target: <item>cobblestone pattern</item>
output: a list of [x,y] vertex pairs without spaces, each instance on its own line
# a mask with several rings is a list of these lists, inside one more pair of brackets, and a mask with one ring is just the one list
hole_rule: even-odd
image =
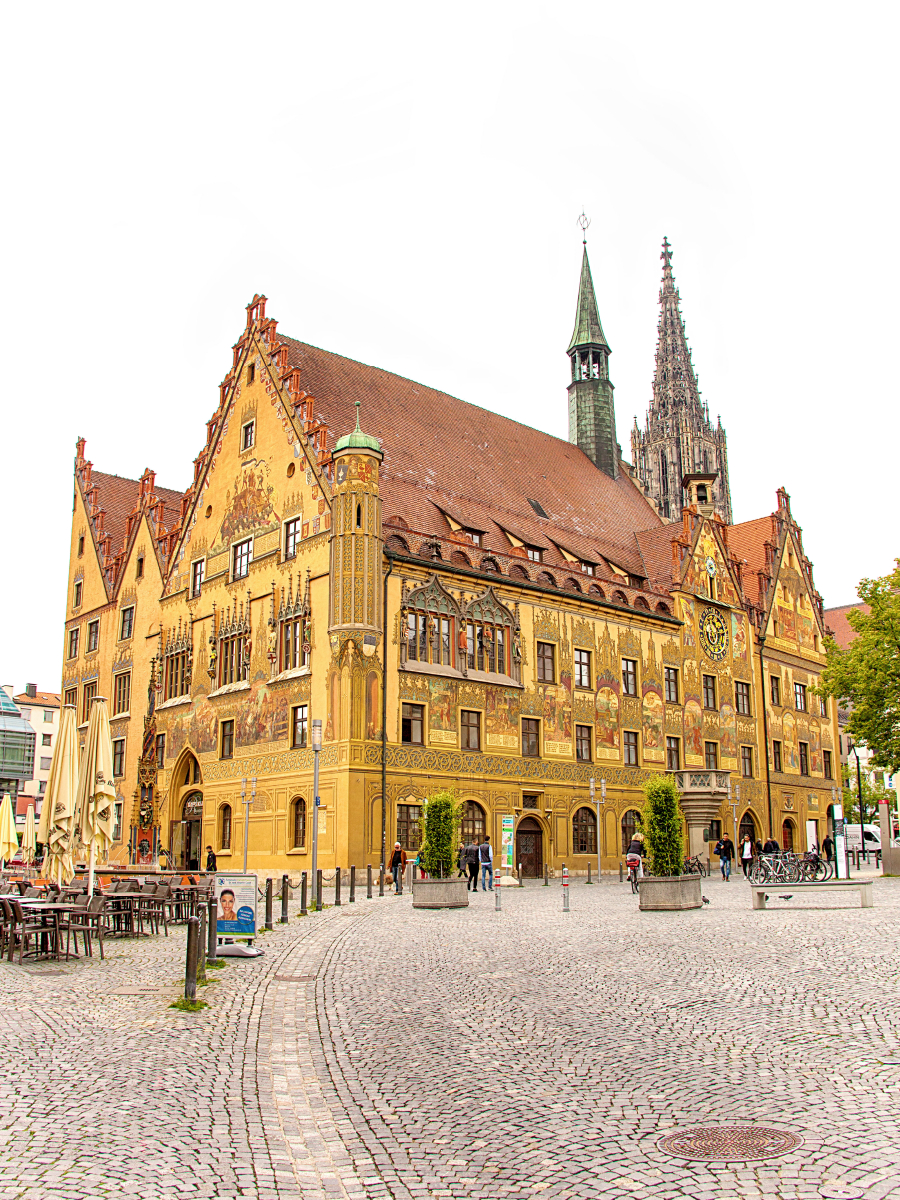
[[[192,1016],[169,1009],[183,966],[184,929],[163,938],[108,943],[107,963],[0,965],[0,1026],[4,1056],[0,1079],[0,1200],[178,1196],[280,1200],[545,1197],[762,1198],[816,1198],[830,1185],[859,1190],[873,1200],[898,1194],[895,1146],[900,1097],[900,1036],[896,1016],[900,881],[878,881],[871,911],[849,896],[825,911],[820,893],[751,913],[745,884],[703,883],[712,904],[693,914],[641,914],[626,885],[572,883],[572,912],[563,914],[560,887],[505,890],[502,913],[480,892],[467,910],[413,911],[408,897],[361,902],[299,920],[263,937],[264,959],[231,962],[202,994],[212,1007]],[[656,1148],[661,1134],[700,1124],[759,1124],[796,1132],[804,1143],[779,1159],[743,1164],[685,1162]],[[150,995],[116,995],[143,987],[166,989]]]

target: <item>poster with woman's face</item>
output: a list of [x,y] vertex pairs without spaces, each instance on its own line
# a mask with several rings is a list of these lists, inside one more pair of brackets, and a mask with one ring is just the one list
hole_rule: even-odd
[[257,875],[229,874],[216,873],[215,894],[217,905],[217,930],[219,934],[234,937],[254,937],[256,932]]

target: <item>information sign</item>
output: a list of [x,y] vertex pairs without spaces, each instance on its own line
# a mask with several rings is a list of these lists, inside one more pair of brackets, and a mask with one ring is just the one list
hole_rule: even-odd
[[501,821],[501,867],[513,870],[514,848],[514,839],[515,817],[511,815],[503,815]]

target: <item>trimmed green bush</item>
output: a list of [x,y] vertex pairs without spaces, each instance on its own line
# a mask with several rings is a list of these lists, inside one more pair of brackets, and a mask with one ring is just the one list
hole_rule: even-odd
[[684,867],[683,846],[683,819],[678,788],[670,775],[655,775],[644,786],[645,802],[642,814],[643,827],[651,874],[660,877],[682,876]]
[[456,869],[456,854],[458,833],[462,810],[462,805],[455,793],[444,788],[425,800],[423,817],[424,839],[422,850],[425,868],[429,877],[436,879],[452,877]]

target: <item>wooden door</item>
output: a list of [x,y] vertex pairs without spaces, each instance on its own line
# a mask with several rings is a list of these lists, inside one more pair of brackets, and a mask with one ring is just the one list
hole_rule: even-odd
[[540,878],[543,873],[542,830],[537,821],[530,817],[522,820],[519,825],[516,832],[516,865],[521,864],[523,876],[531,878]]

